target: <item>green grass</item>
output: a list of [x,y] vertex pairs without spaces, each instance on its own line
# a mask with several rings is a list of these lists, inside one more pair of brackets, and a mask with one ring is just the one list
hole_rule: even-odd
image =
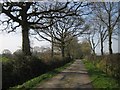
[[2,57],[0,57],[0,62],[2,62]]
[[94,66],[94,64],[93,64],[89,61],[85,61],[84,59],[84,63],[86,67],[88,70],[88,72],[90,76],[90,78],[92,82],[94,88],[106,88],[110,89],[115,88],[120,88],[117,83],[117,81],[113,78],[109,76]]
[[71,65],[73,62],[72,60],[71,62],[66,64],[63,66],[59,68],[55,69],[54,70],[41,75],[26,82],[21,85],[20,85],[13,87],[9,88],[9,90],[16,90],[16,88],[19,90],[20,89],[21,90],[22,89],[27,90],[25,89],[29,90],[27,89],[32,90],[35,88],[32,88],[36,86],[45,80],[51,78],[56,75],[67,67]]
[[9,58],[3,57],[1,55],[0,60],[0,62],[6,62],[10,60]]

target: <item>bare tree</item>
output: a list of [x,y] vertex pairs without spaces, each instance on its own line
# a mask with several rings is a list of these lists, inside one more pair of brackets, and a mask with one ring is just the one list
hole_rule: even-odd
[[103,22],[106,26],[108,33],[109,47],[109,54],[112,54],[113,53],[112,48],[112,36],[117,24],[120,17],[120,13],[118,13],[119,9],[118,11],[118,3],[116,2],[104,2],[100,3],[94,3],[93,6],[95,7],[91,8],[94,10],[94,14],[95,14],[98,19],[99,17],[99,20]]
[[104,50],[103,52],[104,46],[104,41],[106,40],[107,36],[108,36],[107,31],[105,27],[101,25],[100,24],[98,28],[99,28],[100,43],[101,49],[101,55],[104,55]]
[[[70,5],[72,5],[71,7],[75,9],[77,13],[75,15],[69,16],[62,18],[55,18],[55,21],[54,20],[50,20],[50,23],[54,22],[56,23],[54,25],[45,30],[42,29],[36,30],[37,34],[39,34],[39,36],[48,41],[52,43],[52,53],[53,51],[53,45],[54,43],[60,47],[61,47],[62,56],[64,57],[64,49],[66,45],[64,45],[68,43],[66,42],[72,40],[72,36],[73,37],[77,36],[84,32],[85,28],[85,27],[83,28],[84,25],[82,24],[85,23],[83,19],[82,18],[83,15],[87,15],[91,12],[85,12],[84,14],[83,10],[85,9],[80,9],[84,7],[84,6],[88,6],[88,4],[84,4],[79,2],[80,3],[74,3]],[[56,14],[59,16],[63,15],[63,13],[58,13],[60,14]],[[54,15],[55,14],[51,13],[49,15],[50,17]],[[68,8],[65,9],[70,11],[70,9]],[[53,52],[52,55],[50,56],[53,56]],[[39,40],[38,37],[37,39]],[[44,37],[45,36],[47,37]],[[67,40],[68,39],[70,40]]]
[[[63,18],[67,16],[71,16],[76,14],[78,13],[77,10],[79,6],[79,4],[76,8],[76,3],[73,7],[71,3],[71,7],[69,2],[63,2],[65,3],[59,2],[61,3],[55,2],[57,3],[43,2],[44,3],[38,2],[4,2],[2,8],[2,15],[3,13],[7,16],[6,20],[1,20],[2,24],[6,25],[6,28],[5,26],[4,30],[8,30],[9,29],[8,33],[9,32],[12,32],[17,30],[18,27],[21,27],[22,29],[22,50],[25,55],[31,55],[30,47],[29,34],[29,30],[32,29],[38,29],[36,28],[42,29],[47,28],[55,23],[53,22],[52,24],[48,22],[52,19],[57,18]],[[49,13],[52,13],[53,15],[54,16],[49,16]],[[58,14],[61,13],[63,14]],[[44,8],[45,7],[47,8]]]
[[95,37],[97,37],[97,35],[95,34],[99,34],[95,32],[97,31],[92,30],[87,36],[86,39],[89,43],[90,44],[93,55],[97,55],[96,54],[95,50],[99,43],[99,39]]
[[[73,38],[73,37],[77,36],[81,34],[85,31],[86,28],[84,24],[85,24],[84,20],[80,17],[76,16],[78,17],[71,16],[73,17],[69,17],[62,19],[57,19],[57,21],[52,27],[52,31],[51,28],[47,28],[49,29],[45,31],[46,30],[41,31],[43,32],[43,34],[42,36],[41,32],[37,31],[37,32],[39,35],[41,37],[47,40],[48,41],[53,42],[51,43],[56,43],[54,44],[61,48],[62,57],[64,57],[65,53],[64,52],[65,48]],[[49,38],[44,37],[43,35],[47,35],[48,37]],[[51,37],[55,40],[50,40],[52,39],[50,37]]]
[[94,25],[95,23],[94,31],[95,29],[97,34],[98,32],[98,37],[101,48],[101,55],[104,55],[104,42],[107,38],[108,37],[108,33],[107,29],[104,24],[104,23],[100,21],[100,20],[95,17],[93,20]]
[[96,24],[94,19],[92,18],[94,17],[89,17],[89,20],[86,22],[89,23],[88,29],[87,30],[85,34],[83,34],[83,38],[86,38],[84,39],[88,41],[86,42],[89,42],[91,49],[92,54],[95,55],[96,55],[96,50],[95,50],[98,45],[100,41],[98,35],[99,35],[98,32],[97,24]]

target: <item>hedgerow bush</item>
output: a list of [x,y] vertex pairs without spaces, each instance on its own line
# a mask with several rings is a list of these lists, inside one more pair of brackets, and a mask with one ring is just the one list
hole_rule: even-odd
[[65,64],[71,61],[71,59],[69,58],[57,58],[59,57],[50,58],[52,59],[48,61],[50,62],[43,62],[45,61],[38,58],[39,57],[31,56],[25,56],[21,54],[20,55],[14,56],[12,60],[5,62],[2,63],[2,79],[3,77],[2,81],[3,89],[7,89],[8,88],[19,84],[19,85],[32,78],[36,77],[49,71],[64,65]]
[[2,89],[3,87],[6,88],[10,86],[14,83],[14,81],[13,76],[14,78],[13,71],[13,61],[9,61],[5,62],[2,62]]
[[19,56],[12,58],[14,59],[7,62],[3,62],[2,65],[2,79],[3,77],[2,84],[4,89],[4,87],[7,88],[10,86],[13,86],[19,84],[21,84],[27,80],[31,79],[32,77],[36,76],[45,72],[44,70],[46,66],[45,67],[45,63],[44,63],[39,59],[35,57],[31,56],[27,56],[19,55]]
[[91,56],[87,57],[87,60],[89,60],[93,62],[94,62],[95,66],[104,72],[108,74],[108,75],[113,77],[116,78],[116,79],[120,85],[120,54],[118,53],[116,54],[109,55],[99,56],[93,56],[95,57]]

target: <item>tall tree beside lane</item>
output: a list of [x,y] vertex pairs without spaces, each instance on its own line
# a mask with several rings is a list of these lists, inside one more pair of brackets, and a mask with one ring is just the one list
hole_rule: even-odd
[[[19,26],[20,28],[21,26],[22,36],[22,50],[25,55],[31,55],[30,44],[29,36],[30,30],[30,29],[34,30],[35,29],[44,29],[49,27],[53,25],[54,23],[55,22],[51,23],[49,21],[54,19],[55,18],[63,18],[69,16],[75,15],[79,12],[77,12],[79,5],[76,8],[76,4],[73,6],[70,5],[70,2],[54,2],[56,3],[48,2],[4,2],[2,6],[2,12],[1,16],[3,14],[7,16],[7,18],[3,20],[1,20],[2,24],[3,24],[7,27],[4,28],[4,30],[8,30],[8,32],[13,32],[17,30]],[[52,13],[53,15],[54,16],[49,16],[49,13]],[[80,6],[82,3],[81,1]],[[45,7],[47,8],[44,8]]]

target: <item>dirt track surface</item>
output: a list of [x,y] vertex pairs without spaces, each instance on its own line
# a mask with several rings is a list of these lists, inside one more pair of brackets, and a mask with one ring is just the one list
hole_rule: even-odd
[[77,88],[75,89],[80,88],[92,88],[91,82],[89,78],[89,76],[87,70],[86,70],[84,65],[82,61],[80,60],[74,60],[76,61],[64,70],[52,78],[50,79],[48,79],[41,83],[37,86],[38,90],[40,88]]

